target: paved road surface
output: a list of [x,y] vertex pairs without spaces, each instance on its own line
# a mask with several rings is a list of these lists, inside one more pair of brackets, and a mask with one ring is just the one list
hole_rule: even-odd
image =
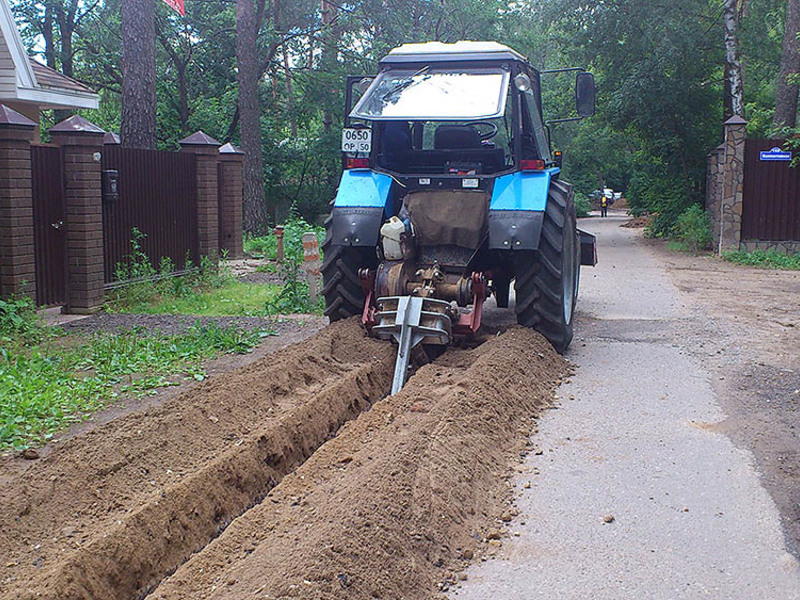
[[692,322],[678,292],[656,260],[632,230],[618,227],[625,217],[613,215],[607,219],[590,219],[581,226],[598,235],[600,266],[582,271],[579,324],[568,358],[579,367],[571,382],[559,388],[560,409],[545,412],[533,441],[544,452],[528,457],[518,481],[520,516],[508,526],[512,536],[504,542],[498,558],[471,566],[465,583],[449,596],[458,600],[603,599],[800,599],[800,562],[786,551],[777,509],[758,479],[750,453],[735,447],[727,437],[712,430],[724,418],[703,365],[685,351],[683,333]]

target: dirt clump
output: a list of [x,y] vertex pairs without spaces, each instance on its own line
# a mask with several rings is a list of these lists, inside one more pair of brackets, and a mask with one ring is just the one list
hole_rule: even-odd
[[159,406],[119,418],[69,440],[24,471],[3,477],[0,486],[0,557],[0,598],[101,598],[108,600],[139,597],[203,546],[338,431],[341,425],[385,395],[391,386],[393,351],[391,345],[366,338],[356,320],[333,324],[309,340],[281,350],[241,369],[217,376]]
[[650,225],[651,221],[651,217],[647,215],[637,217],[633,217],[629,220],[619,226],[625,228],[640,229],[644,228]]
[[418,371],[399,394],[384,399],[346,425],[297,470],[283,479],[259,504],[234,521],[223,534],[159,585],[149,600],[272,598],[334,599],[428,599],[457,578],[456,572],[484,545],[504,507],[508,469],[524,450],[537,412],[551,401],[556,382],[566,371],[566,364],[540,335],[531,330],[516,327],[474,349],[453,349]]

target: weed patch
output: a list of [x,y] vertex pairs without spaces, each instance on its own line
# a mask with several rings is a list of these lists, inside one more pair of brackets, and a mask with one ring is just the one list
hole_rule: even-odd
[[722,258],[730,262],[738,264],[769,269],[800,270],[800,253],[788,254],[781,253],[774,250],[763,251],[762,249],[749,252],[743,251],[727,251],[722,253]]

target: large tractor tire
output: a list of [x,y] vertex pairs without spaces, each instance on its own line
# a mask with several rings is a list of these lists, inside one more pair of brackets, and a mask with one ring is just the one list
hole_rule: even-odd
[[559,353],[563,353],[568,347],[573,337],[573,316],[577,299],[580,264],[580,247],[576,225],[576,218],[571,189],[555,181],[550,190],[543,222],[539,250],[514,253],[516,307],[517,322],[524,326],[534,328],[545,336]]
[[327,233],[323,248],[324,254],[322,268],[323,284],[322,293],[325,299],[325,308],[324,313],[331,322],[362,314],[366,298],[362,288],[358,272],[361,268],[374,268],[377,261],[374,248],[339,246],[331,244],[330,217],[326,223]]

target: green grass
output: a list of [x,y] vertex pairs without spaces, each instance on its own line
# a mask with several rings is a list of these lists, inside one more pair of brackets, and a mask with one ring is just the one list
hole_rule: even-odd
[[20,449],[49,440],[55,432],[72,423],[82,421],[120,395],[138,396],[153,393],[157,388],[176,384],[175,377],[201,380],[205,378],[203,363],[222,354],[249,352],[269,331],[245,331],[235,327],[196,324],[185,333],[177,335],[148,334],[139,328],[112,334],[98,334],[69,345],[70,338],[55,340],[53,334],[46,333],[38,344],[31,346],[13,332],[2,330],[0,353],[0,450]]
[[800,270],[800,253],[788,254],[781,253],[774,250],[763,251],[762,249],[749,252],[743,251],[728,251],[722,253],[722,258],[730,262],[738,264],[758,267],[767,269]]
[[147,299],[130,304],[114,305],[113,310],[120,312],[130,312],[152,314],[179,314],[201,316],[264,316],[266,303],[276,298],[281,292],[282,286],[266,284],[247,283],[236,281],[228,281],[219,287],[204,289],[200,286],[189,293],[177,295],[155,293]]

